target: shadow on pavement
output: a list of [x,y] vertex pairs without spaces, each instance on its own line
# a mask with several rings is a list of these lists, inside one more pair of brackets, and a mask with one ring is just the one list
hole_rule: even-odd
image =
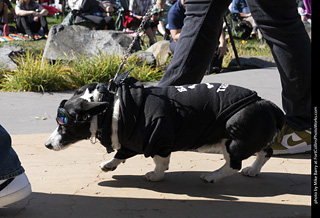
[[308,206],[282,204],[276,204],[271,202],[261,203],[234,201],[223,201],[206,199],[196,200],[162,199],[154,199],[146,198],[142,199],[134,198],[102,197],[56,194],[33,193],[28,199],[9,208],[0,209],[0,217],[49,218],[63,217],[74,218],[90,217],[101,218],[106,217],[111,218],[118,217],[155,217],[153,218],[173,217],[177,218],[184,217],[199,217],[204,218],[208,217],[227,218],[244,218],[257,217],[261,218],[268,217],[309,217],[311,212]]
[[156,192],[180,195],[187,195],[191,197],[200,197],[217,200],[238,200],[242,197],[269,197],[287,194],[298,195],[302,195],[311,196],[311,179],[310,175],[298,174],[274,173],[262,173],[258,176],[254,178],[244,176],[239,173],[224,179],[214,184],[206,184],[201,181],[199,177],[202,172],[193,171],[191,172],[171,172],[167,173],[164,180],[156,183],[145,181],[142,176],[132,175],[114,175],[113,180],[100,182],[98,185],[102,186],[120,188],[134,188],[151,190]]

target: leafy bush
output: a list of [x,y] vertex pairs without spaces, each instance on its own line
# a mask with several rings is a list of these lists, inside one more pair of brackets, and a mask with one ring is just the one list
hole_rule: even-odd
[[31,54],[27,52],[25,58],[20,58],[15,61],[19,62],[19,63],[15,71],[4,73],[1,81],[0,88],[3,91],[48,91],[63,90],[68,89],[70,83],[66,80],[68,72],[68,67],[62,65],[59,61],[54,64],[50,64],[45,60],[41,60],[42,55],[37,55]]
[[[3,91],[53,91],[72,90],[92,82],[99,82],[106,83],[115,75],[122,60],[120,56],[109,56],[101,53],[97,56],[90,59],[84,56],[78,58],[74,61],[67,62],[59,61],[52,63],[46,60],[42,59],[42,54],[37,55],[27,52],[25,57],[18,59],[17,62],[20,63],[17,67],[15,71],[9,72],[3,69],[0,69],[1,76],[0,79],[0,90]],[[136,57],[130,57],[122,72],[134,68],[130,75],[141,81],[150,81],[159,80],[162,75],[160,68],[150,66],[145,63],[137,65],[139,61]]]

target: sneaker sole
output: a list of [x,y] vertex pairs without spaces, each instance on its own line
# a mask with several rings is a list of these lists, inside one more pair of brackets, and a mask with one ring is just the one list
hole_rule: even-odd
[[23,199],[30,195],[32,191],[31,188],[31,184],[29,183],[28,185],[21,189],[11,194],[4,197],[0,198],[0,207],[1,207],[14,203]]
[[295,154],[299,154],[309,152],[311,151],[311,145],[306,145],[302,146],[296,146],[288,149],[280,150],[273,150],[273,155],[280,155]]

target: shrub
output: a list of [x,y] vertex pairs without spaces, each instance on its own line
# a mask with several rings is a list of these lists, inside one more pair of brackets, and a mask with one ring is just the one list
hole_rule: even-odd
[[[17,67],[15,71],[11,72],[0,71],[3,76],[0,79],[0,90],[5,91],[52,91],[73,90],[91,82],[106,83],[115,75],[122,60],[120,56],[111,56],[101,53],[97,56],[90,59],[84,56],[77,58],[73,61],[67,62],[57,61],[53,64],[46,60],[42,60],[42,54],[37,55],[27,52],[25,57],[16,60],[20,63]],[[136,57],[130,57],[121,73],[133,68],[134,68],[130,75],[143,82],[146,81],[150,81],[159,80],[162,75],[160,68],[150,66],[145,63],[137,65],[138,61]]]
[[70,71],[68,75],[69,79],[71,80],[74,87],[77,88],[89,83],[96,82],[108,82],[115,74],[118,68],[120,61],[120,57],[116,56],[108,56],[105,54],[100,53],[99,55],[95,57],[90,59],[84,56],[76,58],[76,60],[69,63]]
[[69,88],[69,83],[66,79],[68,72],[68,67],[64,66],[59,61],[54,64],[50,64],[45,60],[42,61],[42,55],[38,55],[30,54],[28,51],[25,56],[25,57],[15,60],[19,63],[15,71],[5,73],[3,76],[0,87],[4,91],[48,91],[65,90]]

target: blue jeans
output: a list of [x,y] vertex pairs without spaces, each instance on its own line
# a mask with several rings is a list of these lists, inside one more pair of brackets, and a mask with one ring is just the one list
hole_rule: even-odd
[[[247,2],[253,17],[270,47],[278,68],[280,75],[282,87],[282,99],[283,107],[286,113],[286,121],[289,126],[296,130],[304,130],[311,127],[311,43],[299,16],[297,10],[295,0],[247,0]],[[175,48],[175,53],[167,70],[163,77],[157,86],[180,85],[185,84],[200,83],[211,60],[212,60],[220,34],[223,17],[231,0],[186,0],[185,4],[186,8],[186,16],[179,40]]]
[[0,180],[3,180],[12,178],[17,176],[23,173],[24,172],[24,168],[22,167],[18,157],[16,153],[13,149],[11,145],[11,138],[10,136],[4,128],[0,125]]

